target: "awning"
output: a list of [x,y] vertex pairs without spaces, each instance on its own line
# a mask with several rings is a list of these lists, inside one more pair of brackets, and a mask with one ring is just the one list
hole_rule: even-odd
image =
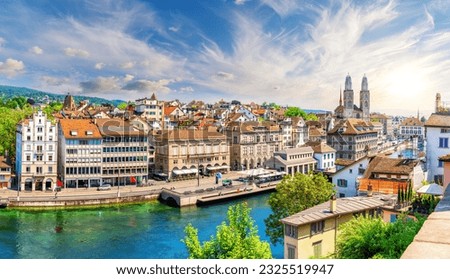
[[221,166],[211,166],[207,167],[207,170],[214,170],[225,169],[229,169],[229,166],[227,165],[223,165]]
[[443,187],[435,183],[431,183],[433,184],[426,185],[417,190],[417,193],[423,194],[438,195],[443,195]]
[[194,168],[192,169],[187,169],[177,170],[173,170],[173,173],[177,175],[181,175],[188,174],[198,173],[198,169]]

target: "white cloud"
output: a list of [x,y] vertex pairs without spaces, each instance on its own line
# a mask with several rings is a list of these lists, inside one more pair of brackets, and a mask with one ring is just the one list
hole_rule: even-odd
[[68,78],[62,78],[50,76],[43,76],[39,79],[44,82],[45,86],[61,86],[70,83],[70,79]]
[[119,66],[123,69],[130,69],[134,67],[135,63],[133,62],[125,62],[123,63]]
[[9,58],[4,62],[0,62],[0,74],[5,75],[8,77],[12,77],[20,73],[22,73],[25,67],[24,63],[21,61],[10,58]]
[[281,16],[286,16],[297,12],[302,9],[302,5],[306,5],[304,1],[296,0],[261,0],[262,3],[268,6],[274,10],[275,12]]
[[88,81],[82,82],[80,82],[80,86],[82,89],[83,93],[109,92],[113,92],[111,93],[117,92],[120,88],[119,83],[118,85],[119,79],[116,77],[97,77],[96,79]]
[[234,79],[234,75],[231,73],[229,73],[220,71],[216,73],[215,76],[216,77],[223,80],[228,81],[228,80],[232,80]]
[[178,32],[180,28],[178,27],[172,26],[168,28],[170,31],[174,32]]
[[249,1],[247,0],[234,0],[234,3],[237,5],[241,5],[245,4],[245,2]]
[[182,92],[194,92],[194,89],[190,86],[186,86],[188,87],[181,87],[180,90]]
[[135,77],[132,75],[128,74],[127,73],[123,79],[124,82],[128,82],[134,79]]
[[96,63],[94,67],[95,69],[100,70],[104,68],[105,66],[105,64],[100,62],[98,63]]
[[34,54],[39,55],[43,53],[43,49],[38,46],[34,46],[28,50],[30,51],[30,52]]
[[69,46],[69,48],[65,48],[64,51],[65,55],[73,57],[82,57],[84,58],[89,56],[89,52],[85,50],[81,49],[70,48]]

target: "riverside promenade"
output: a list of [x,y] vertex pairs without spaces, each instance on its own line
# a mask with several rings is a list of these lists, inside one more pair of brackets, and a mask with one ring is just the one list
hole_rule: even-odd
[[[145,186],[137,187],[136,185],[122,186],[118,187],[114,186],[109,190],[98,191],[97,188],[81,188],[77,189],[69,188],[65,188],[58,192],[48,191],[23,191],[19,192],[13,189],[0,189],[0,205],[12,208],[41,208],[95,206],[139,202],[150,200],[154,200],[160,198],[162,192],[168,192],[173,200],[189,197],[191,202],[183,204],[176,203],[177,206],[193,205],[197,204],[197,200],[204,201],[208,200],[212,202],[224,199],[251,194],[249,190],[249,186],[245,183],[237,180],[241,175],[236,172],[229,172],[222,177],[218,184],[215,183],[215,177],[205,177],[197,179],[170,182],[149,180],[150,186]],[[264,190],[265,191],[273,189],[276,186],[273,184],[268,187],[260,187],[252,186],[256,191],[252,193]],[[222,179],[232,179],[232,186],[226,188],[222,186]]]

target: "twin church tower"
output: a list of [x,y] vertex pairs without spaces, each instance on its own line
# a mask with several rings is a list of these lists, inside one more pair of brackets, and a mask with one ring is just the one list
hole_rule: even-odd
[[345,82],[345,88],[343,94],[343,100],[342,97],[342,90],[340,94],[339,106],[335,110],[336,117],[341,119],[354,118],[362,119],[368,121],[370,120],[370,92],[368,89],[368,81],[365,75],[362,79],[360,94],[360,105],[358,108],[355,104],[354,96],[354,92],[352,88],[352,81],[350,75],[347,75]]

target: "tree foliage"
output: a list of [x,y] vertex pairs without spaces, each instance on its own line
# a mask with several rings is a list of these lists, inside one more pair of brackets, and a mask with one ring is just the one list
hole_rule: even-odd
[[234,206],[230,206],[227,213],[227,219],[228,223],[224,222],[217,227],[217,231],[215,236],[211,236],[211,239],[201,244],[198,237],[198,230],[190,224],[185,228],[186,237],[182,240],[185,244],[189,253],[189,258],[194,259],[268,259],[272,257],[269,243],[260,240],[256,226],[250,215],[250,209],[245,202]]
[[27,116],[32,114],[32,108],[26,103],[26,99],[23,97],[15,97],[13,101],[9,100],[0,100],[0,139],[1,137],[0,146],[0,154],[4,155],[6,150],[8,150],[10,157],[13,158],[15,157],[15,142],[16,136],[15,132],[17,123],[23,119]]
[[425,219],[422,217],[417,216],[418,220],[414,220],[405,216],[400,217],[395,223],[386,223],[380,218],[373,218],[360,216],[345,223],[340,226],[336,247],[337,252],[336,257],[342,259],[368,259],[375,258],[396,259],[400,258],[403,253],[414,238],[417,233],[420,229]]
[[117,108],[121,110],[125,110],[127,108],[128,104],[125,102],[123,102],[119,104],[118,103]]
[[311,113],[309,114],[308,115],[305,111],[300,108],[296,107],[288,107],[285,112],[284,115],[287,117],[302,117],[304,120],[309,121],[317,121],[318,119],[316,115]]
[[268,202],[273,212],[264,220],[266,227],[266,233],[270,238],[271,242],[275,244],[283,241],[283,231],[281,219],[304,210],[311,207],[329,200],[334,193],[334,185],[328,181],[327,178],[320,173],[316,174],[311,173],[307,174],[297,173],[293,176],[287,176],[277,185],[276,192],[272,193]]

